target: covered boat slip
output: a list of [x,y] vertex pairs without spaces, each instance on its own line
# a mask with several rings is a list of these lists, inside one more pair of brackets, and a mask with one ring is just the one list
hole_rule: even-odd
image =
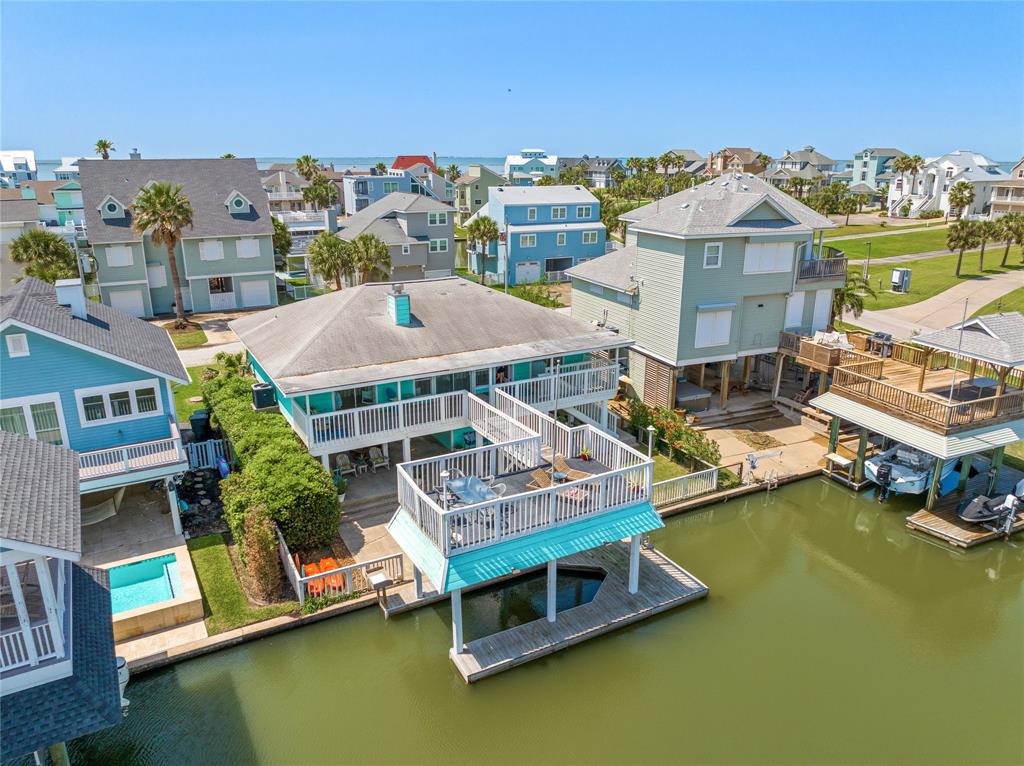
[[[1001,478],[991,493],[988,486],[988,477],[984,474],[979,474],[968,481],[963,491],[958,490],[938,499],[931,510],[923,509],[907,518],[907,528],[937,537],[952,545],[963,548],[968,548],[1003,537],[1002,533],[979,524],[962,520],[957,514],[962,505],[980,496],[990,494],[1000,495],[1013,488],[1013,477],[1008,476]],[[1024,531],[1024,512],[1019,512],[1011,528],[1011,536]]]

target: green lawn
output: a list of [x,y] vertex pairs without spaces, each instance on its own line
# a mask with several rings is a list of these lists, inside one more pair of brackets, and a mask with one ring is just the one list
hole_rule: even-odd
[[[893,264],[872,264],[869,270],[869,281],[878,294],[877,298],[865,300],[865,308],[872,310],[887,309],[912,304],[933,296],[950,288],[962,281],[979,277],[977,254],[968,253],[964,256],[960,279],[954,276],[957,254],[952,254],[910,262],[903,264],[912,269],[911,291],[903,295],[888,292]],[[1008,266],[1004,269],[998,266],[1002,252],[987,254],[985,274],[989,275],[1024,269],[1020,263],[1019,248],[1011,248]],[[861,266],[856,264],[850,267],[859,270]]]
[[977,316],[1002,312],[1018,311],[1024,313],[1024,287],[1015,290],[973,312],[972,316]]
[[655,453],[653,456],[654,461],[653,474],[653,481],[657,482],[673,478],[688,473],[683,467],[661,454]]
[[205,345],[207,342],[207,337],[202,328],[197,325],[190,323],[188,330],[177,330],[173,329],[174,322],[169,322],[162,325],[168,332],[172,341],[177,349],[187,349]]
[[946,240],[947,230],[942,227],[933,230],[855,239],[830,239],[829,244],[842,250],[850,260],[866,259],[868,250],[868,244],[871,243],[871,259],[940,250],[946,250]]
[[1024,471],[1024,442],[1019,441],[1006,447],[1004,462],[1005,464],[1018,469]]
[[212,635],[293,612],[298,609],[297,600],[255,608],[249,604],[236,578],[224,537],[218,533],[197,538],[190,539],[187,543],[199,583],[202,595],[207,630]]
[[868,234],[872,233],[898,231],[903,228],[920,228],[944,225],[944,219],[931,220],[921,221],[911,226],[904,227],[887,224],[853,224],[846,226],[842,225],[835,229],[826,231],[824,237],[827,239],[839,238],[854,235]]
[[219,369],[219,365],[211,364],[187,368],[191,382],[186,385],[172,384],[175,401],[175,405],[179,422],[187,422],[189,417],[194,411],[203,407],[202,402],[194,403],[188,401],[189,398],[202,395],[201,385],[202,387],[201,375],[203,370],[209,367]]

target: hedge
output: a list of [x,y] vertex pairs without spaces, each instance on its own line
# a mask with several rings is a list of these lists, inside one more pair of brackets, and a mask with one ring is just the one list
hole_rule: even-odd
[[311,456],[280,413],[254,410],[251,405],[251,379],[228,374],[205,383],[202,391],[214,423],[231,443],[240,469],[221,483],[221,495],[227,521],[236,540],[241,540],[246,517],[252,508],[264,505],[280,528],[290,549],[308,549],[328,545],[336,535],[340,514],[336,489],[322,464]]

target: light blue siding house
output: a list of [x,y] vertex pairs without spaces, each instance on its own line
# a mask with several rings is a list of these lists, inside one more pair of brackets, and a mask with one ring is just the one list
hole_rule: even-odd
[[517,155],[507,155],[504,166],[504,175],[512,185],[533,185],[541,178],[545,176],[557,179],[559,175],[559,158],[554,155],[548,155],[544,149],[533,149],[525,148]]
[[606,232],[600,216],[600,201],[583,186],[504,186],[491,189],[488,203],[473,217],[488,216],[497,222],[501,241],[488,244],[488,253],[481,264],[479,252],[474,252],[471,267],[475,273],[486,272],[493,281],[504,281],[506,273],[506,250],[508,283],[514,285],[545,280],[551,282],[566,281],[565,270],[605,253]]
[[[104,305],[85,299],[79,279],[59,281],[56,287],[29,277],[6,292],[0,300],[0,331],[4,337],[0,352],[3,374],[0,378],[0,429],[76,450],[78,454],[80,486],[82,494],[167,478],[188,468],[178,430],[171,382],[188,383],[188,376],[165,330]],[[175,516],[175,532],[181,533]]]

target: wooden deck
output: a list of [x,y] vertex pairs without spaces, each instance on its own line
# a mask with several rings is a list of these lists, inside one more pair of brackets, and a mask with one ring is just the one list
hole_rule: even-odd
[[[934,536],[952,545],[964,548],[968,548],[990,541],[1003,538],[1001,533],[991,531],[979,525],[963,521],[956,516],[956,512],[961,503],[972,499],[984,493],[987,487],[987,477],[983,472],[969,480],[965,492],[955,491],[938,499],[932,511],[922,509],[907,518],[907,528]],[[1012,535],[1024,531],[1024,513],[1022,511],[1013,527]],[[999,482],[995,494],[1001,494],[1010,487],[1001,486],[1006,482]]]
[[639,589],[635,595],[628,592],[628,548],[621,541],[562,559],[558,563],[565,565],[603,568],[607,574],[592,602],[558,613],[554,624],[541,619],[467,643],[461,653],[450,652],[451,659],[466,682],[470,683],[520,665],[707,595],[708,587],[669,559],[656,551],[641,550]]

